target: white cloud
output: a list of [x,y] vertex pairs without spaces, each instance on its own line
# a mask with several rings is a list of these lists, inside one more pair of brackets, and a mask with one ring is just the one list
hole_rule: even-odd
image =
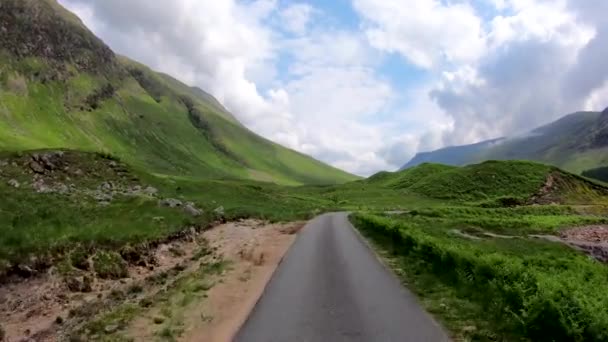
[[[366,118],[382,110],[394,95],[392,87],[376,75],[372,67],[374,60],[371,47],[354,32],[334,30],[305,30],[316,10],[307,5],[292,5],[283,9],[276,1],[261,1],[243,2],[231,0],[217,2],[188,0],[180,0],[162,4],[139,0],[125,2],[117,0],[92,1],[78,0],[63,0],[64,3],[84,17],[86,23],[112,47],[121,53],[137,58],[154,68],[174,75],[187,82],[199,85],[213,94],[247,126],[256,132],[273,140],[355,173],[367,174],[382,168],[397,167],[388,164],[376,153],[383,145],[382,127],[372,122],[360,123]],[[292,55],[288,73],[278,76],[275,65],[280,55]],[[276,28],[276,20],[291,19],[290,33],[297,33],[297,37],[281,35],[284,27]]]
[[281,19],[281,23],[286,30],[292,33],[296,34],[301,35],[305,34],[308,28],[310,22],[315,11],[313,7],[307,4],[302,3],[290,4],[287,8],[286,8],[281,11],[280,15]]
[[608,108],[608,81],[598,88],[595,88],[592,92],[586,99],[584,103],[584,110],[593,111],[602,111],[606,108]]
[[365,20],[366,34],[372,45],[381,50],[400,53],[411,62],[423,68],[430,68],[439,64],[444,60],[455,63],[474,61],[483,53],[484,41],[481,19],[476,15],[473,7],[465,3],[451,2],[446,3],[436,0],[354,0],[354,7]]
[[[326,20],[328,13],[303,1],[295,3],[275,0],[177,0],[170,2],[139,0],[59,0],[78,13],[91,28],[114,49],[212,93],[246,125],[259,134],[349,171],[364,175],[401,166],[416,152],[439,148],[447,144],[470,143],[529,130],[569,112],[585,108],[602,109],[608,100],[608,22],[605,18],[608,2],[600,0],[353,0],[351,4],[360,17],[359,25],[349,30]],[[425,73],[422,81],[399,89],[391,80],[412,75],[387,75],[392,69],[382,70],[386,55],[399,54],[404,62]],[[494,13],[480,12],[480,2]]]

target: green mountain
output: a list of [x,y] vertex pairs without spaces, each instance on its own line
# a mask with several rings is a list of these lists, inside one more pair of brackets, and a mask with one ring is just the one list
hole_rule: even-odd
[[551,203],[574,204],[603,202],[608,194],[608,188],[579,176],[548,165],[527,161],[487,161],[482,163],[459,167],[426,163],[397,172],[381,172],[363,181],[368,184],[415,194],[426,197],[450,201],[477,202],[487,206],[513,206],[531,204],[547,204]]
[[418,154],[403,167],[406,169],[427,162],[440,163],[452,165],[465,165],[486,160],[527,160],[536,161],[557,166],[569,171],[580,174],[585,171],[608,166],[608,109],[603,112],[580,112],[568,115],[548,125],[538,128],[523,136],[511,138],[486,141],[477,144],[444,148],[436,151]]
[[89,31],[76,16],[64,9],[54,0],[27,1],[17,0],[1,0],[0,5],[0,111],[0,150],[15,151],[43,149],[73,149],[111,154],[138,168],[154,174],[189,178],[238,179],[250,179],[291,185],[341,183],[358,178],[305,155],[281,146],[257,135],[246,128],[214,98],[199,88],[187,86],[168,75],[155,72],[144,66],[125,57],[116,56],[111,49]]

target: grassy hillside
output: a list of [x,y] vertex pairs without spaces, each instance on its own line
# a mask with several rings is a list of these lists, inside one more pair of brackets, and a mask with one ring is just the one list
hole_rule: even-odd
[[603,113],[597,112],[580,112],[568,115],[548,125],[538,128],[523,136],[505,139],[493,140],[471,145],[444,148],[433,152],[421,153],[414,157],[404,168],[412,167],[424,162],[432,162],[458,166],[489,160],[530,160],[554,165],[574,173],[580,174],[584,171],[601,167],[608,165],[608,114],[608,110]]
[[532,202],[541,203],[579,203],[604,201],[603,196],[608,195],[608,189],[601,185],[551,166],[527,161],[489,161],[484,163],[461,167],[457,167],[438,164],[424,164],[395,173],[383,172],[373,176],[363,182],[374,186],[395,189],[425,197],[450,201],[469,202],[479,202],[488,205],[518,205]]
[[212,179],[250,179],[294,185],[307,183],[322,184],[346,182],[356,177],[262,138],[243,127],[220,103],[202,90],[185,85],[170,76],[156,73],[144,66],[123,57],[119,58],[104,44],[87,30],[78,19],[58,5],[54,0],[28,1],[7,0],[0,3],[1,18],[7,30],[0,42],[0,149],[12,151],[52,148],[63,148],[112,153],[134,166],[152,173],[171,176]]
[[437,164],[425,163],[413,168],[393,173],[377,174],[367,179],[370,183],[397,189],[403,189],[408,188],[427,177],[450,170],[456,169],[455,167],[441,164]]

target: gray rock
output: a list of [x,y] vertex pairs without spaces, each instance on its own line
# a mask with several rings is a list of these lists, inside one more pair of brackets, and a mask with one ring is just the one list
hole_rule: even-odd
[[14,179],[12,179],[8,181],[8,185],[14,187],[14,188],[18,188],[20,187],[20,183],[16,180]]
[[0,160],[0,167],[4,167],[9,165],[8,161],[2,160]]
[[219,207],[215,209],[214,208],[214,213],[215,213],[222,216],[225,214],[225,211],[223,206],[221,206]]
[[105,326],[104,330],[106,334],[111,334],[117,331],[119,327],[118,325],[114,324],[106,326]]
[[112,191],[114,188],[114,186],[112,182],[103,182],[98,188],[99,190],[106,191]]
[[36,179],[32,184],[32,188],[38,193],[48,193],[52,192],[52,188],[45,184],[45,183],[43,179]]
[[58,165],[62,163],[61,157],[63,157],[64,153],[60,151],[56,152],[49,152],[41,154],[32,154],[32,162],[30,166],[34,172],[40,173],[39,168],[37,171],[38,165],[43,171],[48,170],[52,171],[58,168]]
[[69,192],[70,190],[68,186],[64,184],[60,183],[56,185],[56,187],[55,191],[60,194],[65,194]]
[[44,174],[45,170],[44,167],[37,162],[35,161],[31,161],[29,165],[32,171],[39,174]]
[[101,193],[96,193],[93,198],[100,202],[110,202],[113,200],[113,196],[111,194]]
[[165,199],[159,200],[159,206],[164,207],[174,208],[183,206],[183,202],[179,200],[171,198],[169,198]]
[[203,211],[199,209],[197,209],[192,203],[188,203],[184,206],[183,211],[192,216],[197,217],[203,214]]
[[158,189],[154,188],[155,187],[148,186],[143,190],[144,194],[150,196],[154,196],[158,193]]

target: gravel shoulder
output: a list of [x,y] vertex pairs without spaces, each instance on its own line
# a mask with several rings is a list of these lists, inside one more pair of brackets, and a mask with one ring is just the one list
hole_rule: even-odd
[[[176,291],[141,315],[130,324],[124,335],[136,341],[149,341],[164,337],[179,341],[230,341],[243,323],[263,292],[265,287],[282,258],[291,245],[303,223],[271,224],[251,220],[222,225],[204,233],[204,237],[217,257],[224,265],[219,273],[205,278],[203,282],[204,291],[192,294],[194,298],[188,299],[188,285]],[[200,282],[196,276],[189,279],[185,283]]]

